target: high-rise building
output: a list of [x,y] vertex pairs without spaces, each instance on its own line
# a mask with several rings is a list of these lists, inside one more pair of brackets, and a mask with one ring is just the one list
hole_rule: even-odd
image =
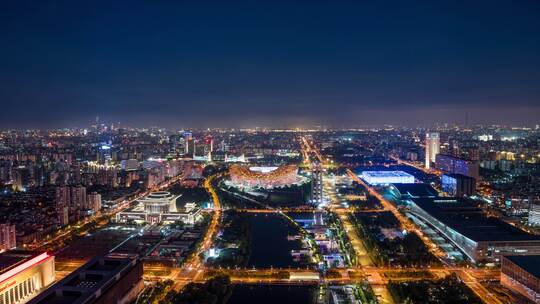
[[101,208],[102,203],[101,200],[101,196],[99,193],[93,192],[89,194],[88,193],[87,198],[88,201],[87,208],[92,210],[95,212],[99,212]]
[[317,204],[319,204],[323,202],[323,171],[321,167],[319,166],[315,166],[312,171],[311,191],[312,203]]
[[457,140],[455,139],[450,139],[449,142],[449,146],[448,153],[454,156],[459,157],[460,153],[459,145]]
[[207,154],[213,152],[213,146],[214,142],[212,136],[209,135],[205,137],[204,144],[204,153]]
[[30,182],[30,176],[31,178],[30,169],[26,166],[19,166],[19,167],[13,169],[13,177],[14,181],[13,186],[17,191],[24,191],[29,186]]
[[195,139],[191,138],[186,144],[188,148],[188,155],[192,157],[196,156],[196,143]]
[[68,206],[64,206],[60,205],[56,207],[56,209],[58,220],[58,224],[63,227],[69,224],[69,208]]
[[473,178],[479,181],[479,165],[478,161],[471,160],[457,157],[450,155],[442,154],[438,154],[436,157],[435,164],[438,169],[446,173],[460,174],[468,176]]
[[184,131],[184,136],[185,152],[184,154],[188,155],[194,151],[190,150],[190,143],[194,144],[193,139],[192,133],[186,131],[185,133]]
[[431,163],[435,162],[435,158],[438,153],[439,155],[440,149],[440,142],[439,133],[435,132],[431,132],[426,134],[425,149],[425,167],[429,169],[431,167]]
[[56,206],[69,206],[71,201],[71,194],[70,187],[66,186],[60,186],[56,188],[56,201],[55,199]]
[[64,226],[69,224],[69,208],[71,201],[71,192],[69,186],[61,186],[56,188],[56,193],[55,208],[57,213],[59,225]]
[[71,188],[71,198],[70,207],[75,213],[83,209],[88,209],[87,206],[86,187],[82,186],[76,186]]
[[5,223],[1,223],[0,226],[0,252],[12,249],[16,247],[16,229],[14,224]]
[[177,153],[180,147],[181,142],[185,141],[184,140],[182,136],[182,134],[173,134],[169,136],[169,142],[170,152],[173,153]]

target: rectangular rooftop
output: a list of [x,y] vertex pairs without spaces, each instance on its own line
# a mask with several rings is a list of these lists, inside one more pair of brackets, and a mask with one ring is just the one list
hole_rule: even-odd
[[457,198],[437,197],[439,198],[413,198],[412,200],[416,205],[439,221],[445,224],[466,237],[476,242],[483,241],[540,241],[540,236],[529,234],[497,218],[485,216],[481,210],[465,199]]

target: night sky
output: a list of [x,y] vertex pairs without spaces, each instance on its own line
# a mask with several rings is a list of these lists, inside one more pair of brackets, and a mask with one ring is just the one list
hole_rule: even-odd
[[364,1],[218,1],[20,1],[0,2],[0,128],[53,127],[88,126],[98,114],[102,120],[134,126],[195,127],[281,126],[290,127],[314,125],[345,126],[392,124],[416,125],[443,122],[468,123],[533,124],[540,123],[540,1],[373,1],[369,4]]

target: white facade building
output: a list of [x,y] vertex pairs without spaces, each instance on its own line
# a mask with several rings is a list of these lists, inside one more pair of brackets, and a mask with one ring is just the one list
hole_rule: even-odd
[[425,149],[425,167],[429,169],[431,167],[431,163],[434,163],[436,159],[436,155],[440,153],[440,140],[439,133],[435,132],[431,132],[426,134]]

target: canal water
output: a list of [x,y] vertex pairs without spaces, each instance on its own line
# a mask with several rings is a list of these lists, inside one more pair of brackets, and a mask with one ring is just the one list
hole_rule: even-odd
[[272,285],[235,285],[231,296],[226,304],[251,304],[255,303],[260,304],[291,303],[306,304],[315,303],[316,295],[316,287],[312,286],[294,286]]
[[264,268],[276,268],[301,267],[302,265],[294,260],[291,254],[291,250],[297,249],[301,249],[301,242],[297,240],[295,241],[289,241],[287,238],[288,235],[298,235],[299,233],[296,227],[281,215],[277,214],[255,214],[250,217],[251,227],[251,252],[247,267]]

